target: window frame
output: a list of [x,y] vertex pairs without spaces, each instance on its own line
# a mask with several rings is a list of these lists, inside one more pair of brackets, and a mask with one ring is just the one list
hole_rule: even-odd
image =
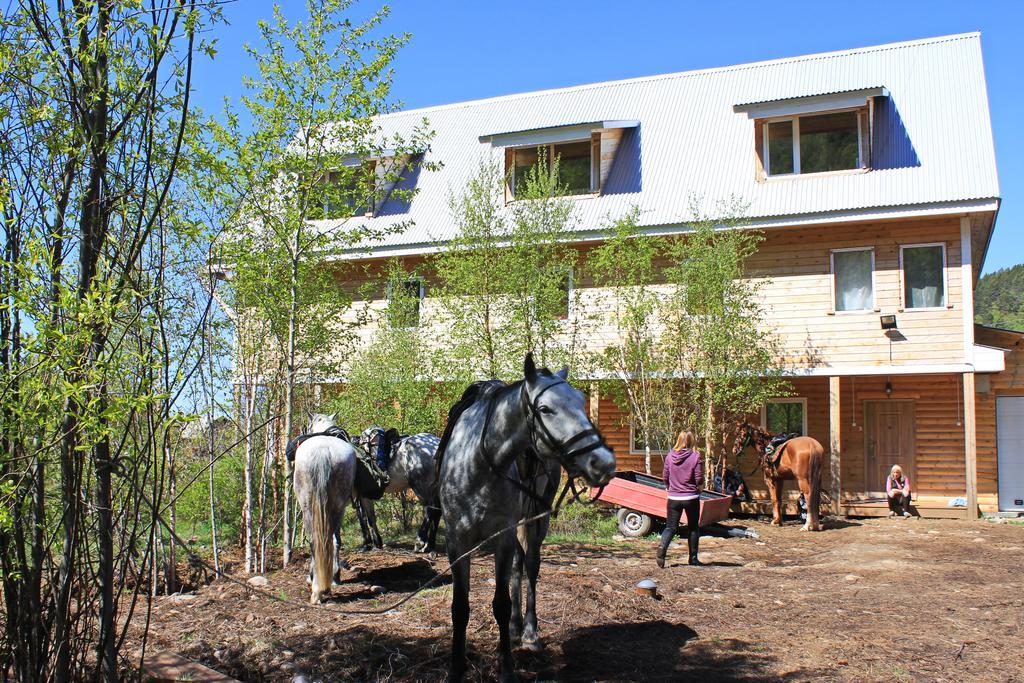
[[[831,291],[830,304],[830,313],[837,315],[861,315],[880,311],[877,302],[877,276],[875,250],[875,246],[859,246],[831,249],[829,258],[830,262],[830,287]],[[854,252],[856,251],[871,251],[871,281],[872,285],[871,300],[871,307],[857,310],[838,310],[836,298],[838,292],[836,279],[835,260],[835,253]]]
[[808,399],[805,397],[781,397],[768,400],[761,408],[760,412],[761,424],[761,428],[767,430],[767,408],[768,404],[775,404],[798,403],[802,405],[802,431],[804,436],[808,436],[808,414],[807,409]]
[[[646,455],[646,451],[643,449],[636,449],[635,437],[636,433],[634,420],[630,419],[629,424],[630,430],[629,441],[630,455]],[[671,445],[670,448],[666,450],[659,450],[653,447],[651,449],[651,455],[657,455],[666,456],[671,448]]]
[[509,201],[523,201],[515,196],[517,178],[516,171],[516,154],[521,150],[537,150],[542,148],[546,149],[549,171],[555,157],[554,150],[555,146],[587,142],[589,149],[589,188],[587,192],[566,195],[560,198],[589,197],[600,194],[599,179],[599,150],[595,155],[595,146],[592,136],[578,139],[562,140],[556,142],[538,143],[511,146],[505,149],[510,153],[506,160],[506,174],[510,178],[509,189]]
[[[764,170],[765,179],[780,178],[789,178],[801,176],[822,176],[830,174],[844,174],[861,172],[869,168],[864,160],[864,118],[866,113],[863,107],[855,107],[801,114],[763,118],[759,120],[761,124],[761,164]],[[832,114],[846,113],[853,112],[857,114],[857,164],[854,168],[806,173],[801,173],[800,160],[800,119]],[[770,168],[769,141],[769,128],[772,123],[786,122],[791,122],[793,135],[793,171],[789,173],[772,174]]]
[[392,301],[392,297],[395,285],[399,284],[403,285],[415,282],[418,283],[418,295],[416,301],[416,321],[415,325],[403,326],[397,326],[392,323],[392,319],[387,313],[386,308],[384,316],[390,329],[409,330],[421,327],[422,310],[422,306],[425,299],[426,290],[424,277],[418,276],[412,276],[393,282],[388,282],[386,290],[386,307],[390,307]]
[[[949,284],[949,266],[946,242],[930,242],[928,243],[900,244],[899,255],[900,297],[900,312],[933,311],[947,310],[951,308]],[[925,247],[941,247],[942,253],[942,267],[943,301],[942,305],[935,307],[911,307],[907,305],[906,296],[906,281],[904,250]]]
[[564,316],[558,316],[557,321],[564,323],[572,320],[574,316],[574,309],[573,302],[575,286],[574,273],[574,268],[570,267],[564,273],[567,282],[566,295],[566,307]]

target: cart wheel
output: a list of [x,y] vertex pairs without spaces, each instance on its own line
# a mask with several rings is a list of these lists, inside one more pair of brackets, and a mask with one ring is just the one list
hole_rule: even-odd
[[652,525],[652,520],[650,516],[630,509],[620,508],[617,514],[617,525],[620,532],[623,536],[633,538],[644,536],[650,532]]

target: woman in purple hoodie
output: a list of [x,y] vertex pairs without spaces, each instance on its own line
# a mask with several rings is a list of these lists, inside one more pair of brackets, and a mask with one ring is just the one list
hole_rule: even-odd
[[667,455],[664,462],[663,477],[668,492],[666,525],[662,534],[656,560],[659,567],[664,568],[667,549],[677,531],[681,515],[685,512],[688,535],[689,565],[702,565],[698,558],[700,498],[704,472],[702,456],[694,448],[697,439],[691,431],[684,431],[679,434],[674,447]]

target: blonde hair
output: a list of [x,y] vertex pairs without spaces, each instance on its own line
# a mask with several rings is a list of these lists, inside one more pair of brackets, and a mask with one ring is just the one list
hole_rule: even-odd
[[679,451],[686,449],[693,449],[696,445],[696,437],[692,431],[681,431],[677,438],[674,446],[674,450]]
[[902,477],[904,473],[903,472],[902,467],[898,464],[894,464],[891,469],[890,476],[894,476],[898,473],[899,476]]

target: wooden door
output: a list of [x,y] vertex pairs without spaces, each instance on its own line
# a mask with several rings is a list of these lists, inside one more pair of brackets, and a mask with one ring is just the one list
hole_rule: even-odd
[[917,486],[914,478],[915,442],[914,420],[915,416],[915,402],[906,400],[880,400],[876,401],[865,401],[865,479],[867,492],[884,492],[886,479],[893,465],[900,464],[905,474],[910,477],[912,488]]

